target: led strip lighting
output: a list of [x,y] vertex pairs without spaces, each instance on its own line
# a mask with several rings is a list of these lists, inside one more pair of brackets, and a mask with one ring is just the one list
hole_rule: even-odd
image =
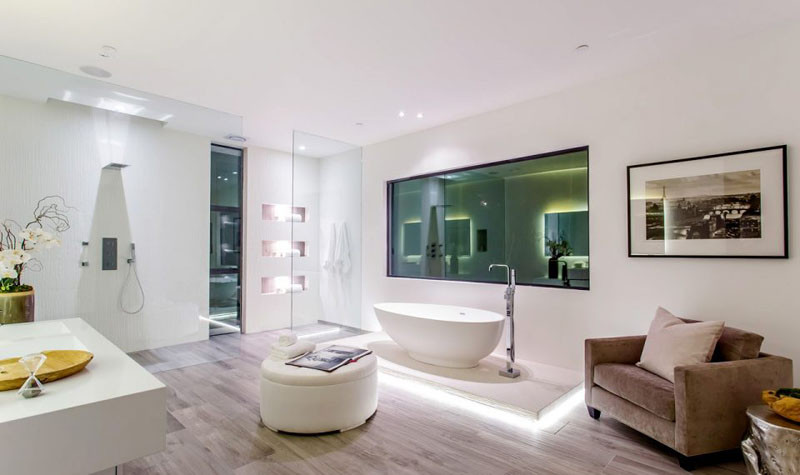
[[201,316],[197,317],[201,320],[220,326],[237,331],[241,331],[239,327],[224,323]]
[[584,389],[579,389],[561,401],[541,418],[537,420],[503,408],[489,405],[457,395],[429,384],[414,379],[401,377],[380,371],[379,376],[380,382],[395,389],[401,390],[434,402],[446,405],[522,429],[534,432],[553,426],[584,400]]

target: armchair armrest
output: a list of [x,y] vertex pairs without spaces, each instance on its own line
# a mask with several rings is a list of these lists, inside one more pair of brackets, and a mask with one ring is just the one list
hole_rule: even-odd
[[646,337],[645,335],[589,339],[585,339],[585,399],[587,405],[591,405],[591,390],[593,383],[594,367],[599,364],[606,363],[611,363],[634,364],[640,359]]
[[746,407],[760,403],[761,390],[782,387],[792,387],[792,361],[786,358],[762,354],[759,358],[733,361],[715,362],[675,367],[676,439],[676,449],[685,456],[690,456],[737,448],[747,425]]

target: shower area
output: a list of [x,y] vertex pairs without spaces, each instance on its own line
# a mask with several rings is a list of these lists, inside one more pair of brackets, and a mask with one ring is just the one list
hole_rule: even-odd
[[272,180],[274,190],[251,190],[251,194],[262,197],[258,214],[259,222],[249,235],[252,241],[254,231],[260,235],[259,263],[255,264],[261,273],[258,303],[249,298],[245,327],[246,332],[290,328],[301,337],[317,341],[328,341],[361,333],[361,159],[362,149],[358,146],[296,130],[293,135],[291,155],[251,156],[248,160],[250,173],[291,178],[280,182]]

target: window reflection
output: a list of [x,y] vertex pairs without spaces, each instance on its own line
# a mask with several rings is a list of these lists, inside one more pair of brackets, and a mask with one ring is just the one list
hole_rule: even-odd
[[517,269],[517,283],[543,286],[589,288],[588,148],[575,149],[390,182],[389,276],[489,282],[502,282],[505,276],[487,271],[490,263],[505,263]]

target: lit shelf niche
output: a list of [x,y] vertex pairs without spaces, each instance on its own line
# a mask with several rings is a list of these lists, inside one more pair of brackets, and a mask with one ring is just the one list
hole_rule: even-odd
[[262,204],[262,219],[266,221],[289,222],[307,222],[307,213],[305,207],[292,207],[288,205],[276,204]]
[[305,241],[293,241],[293,242],[286,240],[262,240],[262,256],[267,257],[281,258],[286,257],[303,257],[307,256],[307,245]]
[[291,278],[288,276],[277,276],[273,277],[262,277],[261,282],[262,295],[280,295],[303,292],[308,289],[308,280],[306,276],[295,276]]

